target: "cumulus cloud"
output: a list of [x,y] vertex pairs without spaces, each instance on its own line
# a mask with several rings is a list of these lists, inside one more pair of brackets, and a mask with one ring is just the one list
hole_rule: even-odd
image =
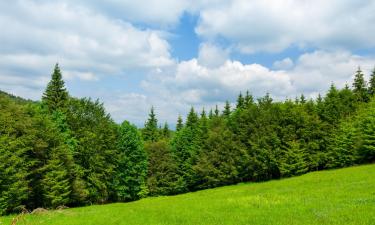
[[[71,78],[94,81],[105,75],[115,75],[137,70],[148,70],[155,67],[161,67],[173,64],[173,60],[170,55],[168,42],[164,39],[163,32],[157,30],[139,29],[126,22],[114,20],[85,8],[73,6],[67,3],[55,2],[18,0],[11,3],[0,2],[0,27],[2,31],[0,35],[0,74],[7,74],[17,80],[26,80],[30,81],[44,77],[48,78],[51,66],[58,62],[64,67],[66,78]],[[0,80],[0,87],[5,88],[5,80]],[[21,95],[25,93],[16,93]]]
[[[143,83],[144,89],[150,92],[148,99],[156,107],[167,111],[168,113],[160,115],[160,119],[175,122],[175,116],[179,114],[185,115],[189,109],[189,106],[193,106],[199,109],[206,108],[213,108],[217,103],[221,108],[225,100],[234,101],[239,93],[248,90],[257,98],[263,96],[269,92],[274,99],[281,100],[298,96],[302,93],[309,97],[314,98],[320,93],[324,95],[333,81],[340,89],[346,84],[351,85],[357,67],[360,66],[366,75],[366,79],[375,65],[375,57],[354,55],[347,51],[327,51],[319,50],[301,55],[292,65],[289,59],[282,60],[279,64],[287,64],[288,68],[278,69],[273,69],[257,64],[244,64],[238,61],[232,60],[227,60],[218,66],[212,67],[201,64],[199,60],[195,58],[177,63],[174,69],[169,71],[159,71]],[[158,96],[154,99],[152,96]]]
[[255,0],[251,1],[243,0],[233,0],[216,7],[203,9],[200,13],[200,22],[196,28],[196,32],[203,37],[208,39],[223,38],[230,40],[240,52],[251,53],[262,51],[269,52],[278,52],[292,46],[304,47],[356,49],[371,47],[375,47],[375,28],[373,25],[375,22],[375,2],[370,0],[364,1],[344,1],[338,0],[326,1],[322,0],[312,1],[289,0],[285,1],[273,0],[269,1]]

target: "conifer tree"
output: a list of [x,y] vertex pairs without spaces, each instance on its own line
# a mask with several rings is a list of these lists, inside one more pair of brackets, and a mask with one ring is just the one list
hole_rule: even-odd
[[369,93],[372,97],[373,96],[375,95],[375,68],[374,68],[370,77],[369,86]]
[[229,117],[231,113],[231,110],[229,101],[226,101],[226,103],[224,107],[223,114],[224,117]]
[[118,200],[122,201],[135,200],[145,196],[147,193],[146,179],[147,173],[147,156],[143,144],[141,136],[139,132],[135,126],[131,125],[128,121],[124,121],[119,128],[119,134],[118,143],[119,157],[118,164],[116,170],[115,188],[116,190]]
[[68,93],[66,90],[64,81],[63,81],[61,72],[59,67],[56,63],[52,76],[51,80],[48,84],[46,89],[42,97],[43,102],[44,102],[50,111],[51,112],[56,110],[60,110],[64,111],[65,108],[67,103],[68,97]]
[[165,122],[163,127],[162,130],[162,134],[163,138],[169,139],[171,134],[170,133],[169,127],[167,122]]
[[191,109],[187,117],[186,126],[189,127],[193,128],[197,126],[198,122],[198,116],[193,107],[191,107]]
[[248,92],[250,91],[246,91],[245,99],[244,100],[245,106],[248,106],[253,103],[254,99],[253,101],[253,96]]
[[356,72],[355,77],[353,83],[353,91],[356,97],[357,101],[362,102],[367,102],[368,100],[368,93],[366,81],[365,82],[364,76],[359,66],[358,69]]
[[369,116],[365,119],[364,120],[361,125],[361,129],[362,135],[361,134],[362,143],[361,148],[360,146],[359,152],[361,156],[361,160],[364,162],[374,162],[375,160],[375,119],[373,115]]
[[183,126],[183,121],[181,115],[179,115],[177,120],[176,131],[179,131],[183,128],[184,124]]
[[215,117],[219,117],[219,110],[217,105],[215,106],[214,115]]
[[244,107],[245,99],[243,97],[241,91],[237,99],[237,103],[236,108],[239,109]]
[[150,141],[154,142],[158,140],[159,138],[159,134],[157,120],[156,116],[154,112],[154,108],[152,107],[150,111],[149,117],[145,124],[145,126],[142,133],[145,141]]
[[208,118],[211,119],[215,116],[214,115],[212,108],[211,108],[209,112]]

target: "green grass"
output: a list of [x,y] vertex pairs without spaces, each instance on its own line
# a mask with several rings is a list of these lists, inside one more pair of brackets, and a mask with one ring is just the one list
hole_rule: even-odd
[[[58,211],[52,211],[39,215],[27,215],[23,222],[16,224],[71,225],[124,225],[176,224],[180,225],[187,224],[195,225],[204,224],[212,224],[216,225],[225,224],[237,225],[248,224],[285,224],[289,225],[298,224],[375,224],[375,165],[360,166],[342,169],[310,173],[305,175],[288,179],[278,180],[261,183],[249,183],[223,187],[175,196],[148,198],[129,203],[121,203],[75,208]],[[12,216],[0,217],[1,225],[11,223]]]

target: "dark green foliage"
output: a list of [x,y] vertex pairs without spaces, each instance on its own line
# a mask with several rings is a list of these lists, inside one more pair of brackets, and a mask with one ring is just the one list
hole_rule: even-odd
[[43,95],[42,99],[44,103],[48,108],[51,112],[59,109],[60,110],[64,110],[66,106],[66,104],[68,100],[68,93],[65,88],[65,84],[63,80],[62,79],[62,75],[59,67],[58,64],[56,64],[53,72],[51,81],[49,82],[45,91]]
[[150,111],[149,117],[142,131],[143,139],[146,141],[152,141],[154,142],[160,139],[159,133],[158,124],[156,116],[154,112],[154,108],[152,107]]
[[224,107],[223,114],[223,116],[228,117],[230,116],[231,112],[230,104],[229,101],[226,101],[226,103]]
[[371,74],[369,84],[369,88],[368,86],[369,91],[368,91],[371,96],[374,96],[375,94],[375,68],[374,68]]
[[353,91],[355,95],[357,101],[362,102],[367,102],[369,99],[368,95],[368,91],[366,82],[364,78],[364,74],[362,72],[360,68],[358,68],[358,70],[356,72],[353,84]]
[[169,139],[171,135],[171,130],[170,132],[168,124],[169,123],[165,122],[162,130],[161,131],[161,136],[166,139]]
[[68,124],[72,132],[73,136],[79,144],[74,153],[74,159],[78,166],[79,172],[83,174],[82,178],[85,182],[86,185],[85,192],[88,191],[88,196],[85,201],[92,202],[105,202],[109,200],[110,195],[113,190],[111,186],[112,177],[114,174],[114,169],[116,165],[116,158],[118,153],[117,148],[117,127],[106,112],[102,104],[97,101],[93,101],[90,99],[70,99],[68,105],[67,118]]
[[176,131],[178,131],[182,129],[184,125],[183,126],[183,121],[181,115],[179,115],[178,118],[176,127]]
[[29,182],[27,178],[29,172],[27,163],[27,152],[31,150],[28,144],[29,140],[25,133],[30,123],[30,118],[27,117],[22,107],[15,104],[6,96],[0,94],[0,215],[14,211],[18,207],[22,205],[24,201],[28,199],[28,188]]
[[145,149],[148,155],[148,175],[147,184],[150,194],[154,196],[159,195],[176,194],[182,192],[185,186],[185,185],[182,179],[178,174],[178,166],[175,158],[168,144],[165,140],[161,140],[157,142],[147,142],[145,145]]
[[147,157],[140,134],[136,127],[132,125],[128,122],[124,121],[119,128],[118,146],[119,154],[118,161],[116,169],[115,187],[117,195],[117,200],[124,201],[130,200],[134,200],[138,199],[147,195],[146,177],[147,175]]
[[212,123],[205,143],[205,148],[201,153],[197,163],[193,168],[197,176],[196,185],[197,188],[208,188],[235,183],[239,181],[239,176],[242,170],[247,157],[246,152],[238,142],[236,142],[234,134],[226,127],[224,121],[217,117]]
[[237,101],[236,108],[239,109],[243,108],[245,105],[245,100],[242,95],[242,93],[240,93],[237,99]]

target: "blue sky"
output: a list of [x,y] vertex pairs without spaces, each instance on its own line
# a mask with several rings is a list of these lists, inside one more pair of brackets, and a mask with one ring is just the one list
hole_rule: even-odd
[[160,123],[168,122],[173,126],[179,113],[184,116],[192,106],[198,109],[222,106],[225,99],[234,102],[239,92],[248,90],[257,98],[268,92],[277,100],[292,98],[303,93],[312,99],[319,93],[324,93],[332,82],[341,87],[350,82],[357,67],[361,66],[367,77],[375,65],[375,1],[335,0],[330,1],[272,0],[267,1],[255,0],[112,0],[104,1],[90,0],[16,0],[10,2],[0,1],[0,89],[27,98],[40,99],[55,63],[59,62],[69,91],[72,96],[98,98],[104,103],[107,110],[117,122],[128,120],[139,126],[143,125],[151,106],[155,107]]

